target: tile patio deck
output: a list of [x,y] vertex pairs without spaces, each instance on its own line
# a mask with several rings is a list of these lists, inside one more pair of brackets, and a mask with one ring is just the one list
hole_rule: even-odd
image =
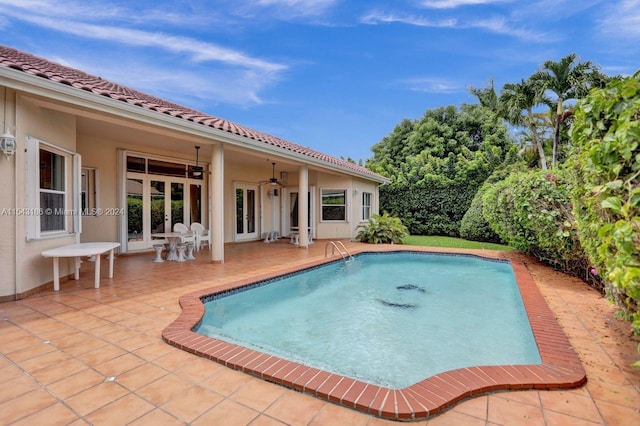
[[[218,265],[207,263],[208,251],[201,252],[198,260],[185,263],[151,263],[152,254],[120,257],[116,260],[114,279],[101,278],[101,289],[93,289],[92,263],[84,262],[79,281],[61,282],[61,292],[46,290],[20,301],[0,304],[0,424],[13,425],[53,424],[158,425],[182,424],[205,425],[221,424],[238,425],[374,425],[399,423],[379,419],[267,382],[177,349],[161,341],[162,330],[176,319],[181,311],[177,298],[185,294],[307,263],[324,257],[324,241],[319,241],[306,250],[289,245],[284,241],[275,244],[253,243],[228,245],[225,250],[226,263]],[[628,366],[637,358],[636,347],[639,340],[630,335],[628,325],[614,318],[615,308],[596,292],[581,282],[545,267],[526,256],[507,254],[523,261],[580,358],[589,379],[585,386],[573,390],[497,392],[463,401],[438,416],[414,424],[428,425],[451,424],[614,425],[640,424],[640,370]],[[359,244],[345,242],[350,249],[358,250]]]

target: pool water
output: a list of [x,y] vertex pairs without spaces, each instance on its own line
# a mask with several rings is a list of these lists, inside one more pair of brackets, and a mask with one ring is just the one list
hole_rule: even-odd
[[407,387],[435,374],[462,367],[490,365],[540,364],[541,360],[510,263],[469,256],[407,252],[359,254],[352,263],[336,262],[250,287],[245,291],[234,291],[215,295],[205,305],[206,312],[196,332],[320,369],[381,386],[398,389]]

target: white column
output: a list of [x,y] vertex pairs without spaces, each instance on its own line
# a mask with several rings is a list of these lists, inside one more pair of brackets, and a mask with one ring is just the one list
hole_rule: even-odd
[[309,229],[308,224],[308,214],[309,210],[308,195],[309,188],[308,175],[308,165],[299,165],[298,212],[299,238],[299,247],[308,248],[309,243],[308,238],[308,233]]
[[211,221],[210,226],[212,234],[211,249],[211,259],[212,263],[224,263],[224,150],[223,145],[220,143],[212,147],[211,166],[210,192],[211,206]]

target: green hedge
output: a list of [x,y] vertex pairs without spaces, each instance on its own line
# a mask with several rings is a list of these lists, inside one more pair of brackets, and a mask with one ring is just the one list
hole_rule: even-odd
[[430,235],[459,236],[460,223],[471,202],[478,187],[470,187],[454,183],[441,184],[434,181],[429,184],[423,182],[414,185],[397,183],[380,187],[380,204],[382,208],[393,216],[397,216],[408,229],[411,235]]
[[[483,198],[483,215],[496,233],[507,244],[534,256],[561,271],[589,281],[589,262],[579,240],[571,208],[570,186],[571,176],[567,171],[557,170],[550,172],[542,170],[516,173],[486,189]],[[598,287],[597,281],[591,280],[591,284]]]
[[573,160],[575,176],[574,209],[577,218],[580,238],[597,274],[607,283],[607,295],[619,304],[633,320],[635,331],[640,332],[640,207],[640,70],[633,77],[613,80],[603,89],[593,91],[577,104],[571,135],[576,151]]

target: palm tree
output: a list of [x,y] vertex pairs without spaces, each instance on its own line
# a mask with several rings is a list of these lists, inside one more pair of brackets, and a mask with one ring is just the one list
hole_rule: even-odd
[[546,102],[543,87],[540,86],[537,81],[531,79],[527,80],[522,79],[520,83],[508,83],[503,86],[499,100],[501,113],[507,122],[515,126],[521,126],[525,127],[530,131],[530,135],[537,148],[540,161],[541,169],[547,169],[547,162],[537,124],[540,120],[539,114],[533,112],[534,108]]
[[472,86],[468,89],[472,95],[476,96],[481,106],[489,109],[493,111],[498,111],[499,107],[499,100],[494,87],[494,82],[491,78],[488,86],[484,88],[476,88]]
[[557,162],[560,133],[560,128],[563,121],[564,112],[564,102],[573,99],[578,99],[585,96],[592,87],[601,86],[608,79],[599,71],[599,67],[593,64],[589,61],[579,63],[577,54],[573,53],[556,62],[550,60],[545,62],[540,70],[530,77],[531,79],[537,81],[545,90],[554,93],[557,98],[555,102],[550,104],[550,107],[555,106],[556,110],[554,125],[554,134],[552,164],[555,168]]

